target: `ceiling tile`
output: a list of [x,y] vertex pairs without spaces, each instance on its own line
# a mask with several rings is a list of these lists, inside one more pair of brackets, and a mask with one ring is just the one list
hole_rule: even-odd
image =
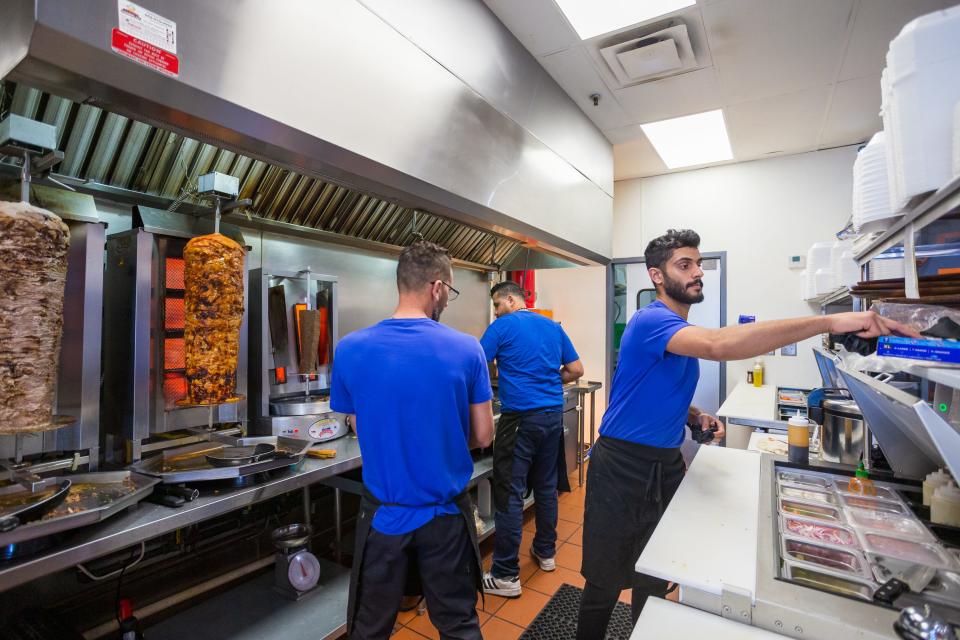
[[612,144],[616,145],[630,142],[645,135],[640,124],[632,124],[628,126],[602,131],[608,140]]
[[838,69],[854,0],[727,0],[716,4],[705,5],[702,9],[714,62],[723,90],[725,104],[790,93],[811,87],[828,85],[834,81]]
[[858,8],[852,33],[840,75],[840,80],[852,79],[880,73],[885,65],[885,59],[889,43],[909,21],[917,17],[955,4],[953,0],[911,0],[907,2],[900,0],[861,0]]
[[614,146],[614,172],[615,180],[620,180],[659,174],[667,172],[667,168],[645,136],[642,135],[632,141]]
[[[595,124],[601,129],[612,129],[630,124],[632,120],[603,82],[582,47],[576,47],[541,58],[540,62],[547,71]],[[595,92],[601,95],[599,103],[595,106],[590,98]]]
[[881,103],[880,74],[870,76],[838,83],[835,87],[828,114],[819,143],[820,147],[824,148],[864,142],[883,127],[879,114]]
[[739,161],[758,158],[781,153],[795,153],[816,149],[821,126],[830,94],[830,86],[823,86],[787,95],[760,99],[725,107],[724,114],[735,158]]
[[721,105],[721,93],[714,68],[705,68],[688,73],[618,90],[614,92],[619,102],[627,113],[635,122],[644,123],[715,109]]
[[536,56],[540,56],[556,52],[580,43],[579,37],[562,14],[553,0],[524,0],[520,2],[513,0],[483,0],[486,4],[500,20],[529,51]]

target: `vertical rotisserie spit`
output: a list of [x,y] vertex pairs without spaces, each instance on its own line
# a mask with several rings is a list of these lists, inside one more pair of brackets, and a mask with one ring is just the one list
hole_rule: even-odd
[[0,202],[0,433],[6,434],[45,430],[52,426],[63,318],[63,307],[69,243],[69,229],[57,215],[26,203]]
[[183,404],[217,404],[236,400],[236,380],[241,327],[244,309],[244,248],[226,236],[216,233],[191,239],[184,250],[185,268],[185,315],[184,342],[188,390]]

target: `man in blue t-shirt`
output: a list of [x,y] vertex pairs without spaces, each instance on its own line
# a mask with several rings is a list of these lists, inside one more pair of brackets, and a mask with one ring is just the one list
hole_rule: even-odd
[[558,480],[568,489],[562,443],[563,384],[577,380],[583,375],[583,366],[569,338],[559,324],[544,316],[526,309],[523,292],[515,282],[505,281],[494,286],[491,295],[497,319],[489,326],[480,341],[488,361],[496,360],[499,373],[498,395],[502,411],[497,427],[494,447],[493,478],[496,529],[492,568],[482,579],[485,593],[507,597],[519,597],[521,593],[518,556],[522,535],[522,515],[525,492],[530,489],[535,497],[536,527],[531,553],[544,571],[555,571],[558,506]]
[[913,330],[871,312],[849,313],[770,321],[713,329],[691,326],[687,321],[690,307],[704,299],[698,234],[690,230],[671,230],[650,242],[645,251],[646,266],[657,291],[657,300],[634,314],[623,333],[618,365],[612,382],[610,398],[590,459],[584,517],[582,574],[586,580],[578,621],[577,640],[604,639],[609,619],[622,589],[632,588],[632,613],[635,621],[649,595],[665,595],[668,583],[633,571],[634,566],[683,477],[684,466],[679,447],[684,439],[684,424],[698,422],[702,428],[717,427],[716,441],[724,435],[722,423],[691,405],[699,375],[698,359],[722,361],[748,359],[823,333],[855,333],[864,338],[893,333],[915,337]]
[[476,604],[481,569],[472,505],[465,489],[474,469],[470,449],[490,446],[493,436],[490,380],[483,351],[476,339],[438,323],[442,311],[457,295],[448,251],[430,242],[418,241],[401,252],[397,268],[399,303],[392,317],[342,339],[335,352],[330,408],[346,414],[358,436],[363,462],[363,479],[366,491],[357,518],[357,537],[348,609],[348,632],[352,640],[389,639],[410,572],[419,576],[431,621],[444,639],[481,640]]

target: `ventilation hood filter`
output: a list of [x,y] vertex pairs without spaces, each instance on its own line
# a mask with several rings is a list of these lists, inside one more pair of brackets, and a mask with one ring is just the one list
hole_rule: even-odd
[[686,25],[677,24],[668,28],[636,38],[602,48],[599,52],[622,88],[628,86],[699,68],[691,43]]

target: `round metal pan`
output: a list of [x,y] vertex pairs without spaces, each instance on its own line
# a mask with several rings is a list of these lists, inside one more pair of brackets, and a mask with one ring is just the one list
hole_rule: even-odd
[[67,496],[72,484],[70,479],[49,479],[39,493],[42,497],[33,496],[30,491],[25,488],[17,487],[9,487],[2,492],[4,497],[14,498],[18,500],[23,500],[24,504],[4,510],[0,516],[0,532],[8,532],[23,524],[40,518],[46,513],[62,503]]
[[276,446],[271,444],[259,443],[254,446],[226,447],[210,452],[205,455],[207,462],[216,467],[229,467],[246,465],[273,459],[276,455]]

